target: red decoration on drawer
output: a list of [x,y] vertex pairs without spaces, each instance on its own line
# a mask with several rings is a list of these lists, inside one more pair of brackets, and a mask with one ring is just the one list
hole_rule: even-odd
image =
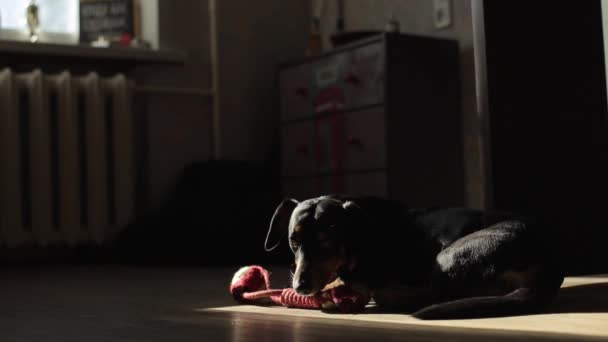
[[[345,114],[342,110],[345,100],[343,90],[337,87],[329,87],[320,92],[314,102],[316,112],[326,114],[316,118],[315,123],[315,147],[316,167],[318,172],[331,172],[330,180],[331,185],[327,190],[333,193],[343,193],[347,192],[347,186],[345,177],[346,167],[346,119]],[[320,178],[317,180],[319,189],[323,189]]]
[[304,99],[308,98],[309,94],[309,92],[307,88],[305,87],[297,87],[295,90],[295,94],[299,97],[303,98]]
[[334,113],[338,111],[343,109],[345,104],[345,96],[343,90],[337,87],[330,87],[321,91],[318,95],[314,102],[315,107],[314,108],[316,113],[328,113],[326,112]]
[[361,148],[363,147],[363,143],[360,138],[351,137],[348,141],[348,144],[352,147]]
[[345,82],[354,86],[356,86],[360,84],[361,82],[361,80],[359,76],[353,72],[349,72],[346,76],[345,78]]
[[307,146],[303,144],[302,145],[298,145],[296,148],[296,152],[298,155],[305,156],[309,156],[310,152],[308,146]]

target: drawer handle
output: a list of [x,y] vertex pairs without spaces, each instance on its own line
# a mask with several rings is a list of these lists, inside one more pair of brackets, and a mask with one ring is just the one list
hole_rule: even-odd
[[354,73],[350,72],[352,73],[348,73],[345,78],[345,82],[354,86],[361,84],[361,80],[359,76]]
[[301,156],[308,156],[309,154],[309,150],[308,146],[304,145],[300,145],[296,147],[296,154],[300,155]]
[[297,87],[295,90],[295,92],[296,96],[300,97],[304,99],[308,98],[309,93],[307,88],[305,87]]
[[361,139],[352,137],[348,140],[348,144],[352,147],[360,149],[361,148],[363,148],[363,143]]

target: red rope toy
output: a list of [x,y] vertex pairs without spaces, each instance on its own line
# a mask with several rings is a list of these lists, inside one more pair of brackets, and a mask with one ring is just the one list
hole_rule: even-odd
[[236,272],[231,283],[230,292],[237,302],[248,304],[255,304],[257,301],[268,298],[273,302],[280,305],[294,308],[317,309],[329,310],[336,309],[343,312],[347,312],[351,313],[363,311],[370,299],[368,295],[361,294],[344,285],[341,285],[331,289],[323,291],[313,296],[305,296],[297,294],[294,289],[290,288],[282,289],[271,289],[270,282],[270,273],[262,267],[258,266],[248,266],[240,269]]

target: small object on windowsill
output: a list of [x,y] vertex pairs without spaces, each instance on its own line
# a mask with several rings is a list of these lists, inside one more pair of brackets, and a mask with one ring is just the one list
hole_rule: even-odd
[[385,31],[387,32],[394,33],[399,33],[400,31],[400,22],[397,20],[396,19],[394,13],[392,13],[385,27]]
[[[114,45],[122,42],[122,46],[129,46],[131,38],[141,33],[135,27],[138,21],[136,17],[137,4],[132,0],[80,0],[79,13],[80,24],[79,37],[80,42],[86,44],[92,42],[102,35]],[[123,34],[130,34],[129,39]]]
[[147,41],[141,38],[131,38],[131,36],[127,34],[121,36],[121,39],[117,40],[109,40],[104,36],[99,36],[97,40],[91,42],[90,44],[92,47],[103,48],[115,47],[120,48],[129,48],[147,50],[152,50],[151,44]]
[[97,40],[91,42],[91,46],[94,47],[101,48],[105,48],[110,47],[110,41],[109,41],[103,36],[99,36],[97,39]]
[[336,20],[336,32],[334,33],[338,34],[344,31],[345,30],[344,13],[344,0],[338,0],[338,14]]
[[310,32],[306,50],[306,55],[310,57],[311,56],[315,56],[321,54],[322,46],[320,30],[320,19],[316,17],[312,20],[311,34]]
[[38,42],[39,38],[38,32],[40,24],[39,17],[39,7],[34,0],[32,0],[26,9],[26,20],[29,31],[29,37],[30,42],[34,43]]
[[119,41],[120,45],[124,47],[126,47],[130,46],[133,39],[133,37],[131,34],[127,33],[122,33],[120,36]]

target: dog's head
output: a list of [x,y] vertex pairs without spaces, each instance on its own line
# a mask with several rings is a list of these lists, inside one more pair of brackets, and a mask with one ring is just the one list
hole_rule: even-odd
[[295,257],[295,269],[292,284],[297,293],[304,295],[313,295],[323,289],[326,285],[334,280],[339,269],[349,264],[347,236],[353,232],[353,227],[357,224],[360,208],[354,203],[350,201],[343,201],[329,196],[325,196],[300,202],[291,199],[285,200],[279,205],[273,216],[269,230],[269,235],[273,232],[280,231],[287,232],[290,247]]

